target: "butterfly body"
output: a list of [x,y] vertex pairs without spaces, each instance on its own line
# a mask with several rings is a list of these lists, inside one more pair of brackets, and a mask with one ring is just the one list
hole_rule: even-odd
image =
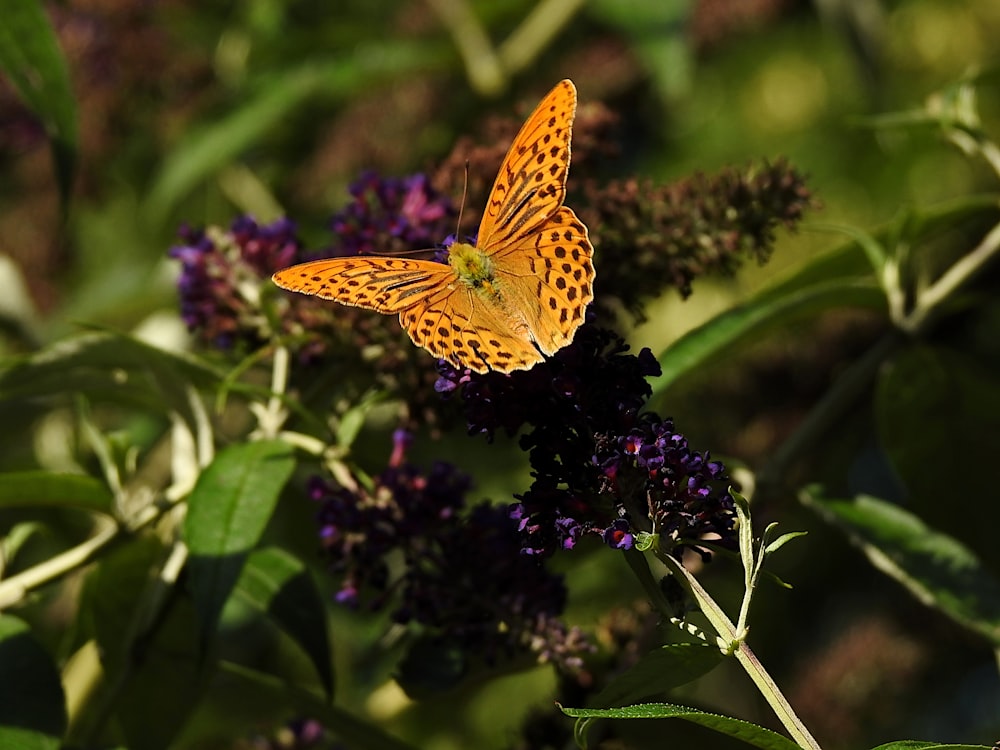
[[576,91],[571,81],[563,80],[544,98],[518,133],[503,162],[487,202],[475,245],[457,242],[450,245],[447,263],[375,256],[344,257],[301,264],[274,274],[274,282],[283,288],[385,313],[398,313],[401,324],[416,344],[457,367],[481,372],[528,369],[571,342],[593,295],[593,249],[585,226],[563,202],[570,155],[571,128],[576,106]]
[[498,290],[495,289],[496,276],[494,266],[489,256],[468,243],[461,243],[455,242],[449,248],[448,263],[454,271],[458,280],[487,297],[498,295]]

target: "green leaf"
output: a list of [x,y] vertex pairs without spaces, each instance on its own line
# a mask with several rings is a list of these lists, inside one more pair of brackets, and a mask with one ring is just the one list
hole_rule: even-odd
[[272,440],[233,445],[220,452],[200,476],[189,498],[183,534],[191,555],[189,563],[191,585],[196,607],[202,617],[204,639],[214,632],[223,607],[239,578],[245,561],[259,540],[271,516],[281,491],[293,471],[295,463],[291,447],[282,441]]
[[790,532],[783,534],[767,544],[764,548],[765,554],[769,555],[776,551],[789,542],[796,538],[808,536],[808,532],[802,531]]
[[659,357],[663,374],[651,381],[655,396],[660,394],[683,376],[717,359],[732,353],[733,348],[751,338],[758,338],[766,331],[832,308],[855,307],[884,308],[885,300],[878,286],[870,279],[858,281],[836,281],[818,284],[780,296],[769,293],[760,296],[721,314],[699,327],[687,333],[671,345]]
[[125,740],[122,744],[130,750],[157,750],[176,746],[174,742],[192,715],[200,706],[214,673],[214,664],[206,664],[198,652],[196,639],[191,636],[198,631],[199,620],[190,600],[184,595],[168,597],[154,624],[134,646],[130,655],[131,667],[125,687],[116,693],[111,704],[114,710],[113,721],[120,728]]
[[41,121],[51,141],[61,195],[65,203],[71,189],[78,145],[77,113],[67,66],[56,37],[41,2],[34,0],[8,0],[3,5],[3,21],[0,25],[0,63],[20,96]]
[[604,707],[617,707],[664,692],[692,681],[709,672],[722,661],[723,657],[718,648],[704,645],[681,643],[662,646],[644,655],[637,663],[606,686],[593,700],[594,705]]
[[60,746],[60,740],[67,727],[67,715],[63,691],[58,672],[51,658],[32,635],[27,624],[17,618],[7,615],[0,615],[0,747],[46,750],[54,750]]
[[309,65],[302,68],[284,73],[279,80],[270,81],[256,96],[248,96],[246,104],[234,112],[220,118],[173,149],[157,181],[150,191],[149,203],[154,210],[157,223],[161,222],[179,199],[206,177],[216,172],[285,118],[293,109],[314,97],[329,71]]
[[224,663],[220,665],[226,676],[234,679],[234,689],[245,691],[253,690],[270,692],[274,696],[273,700],[286,702],[294,707],[298,715],[313,718],[326,727],[349,747],[356,747],[368,750],[415,750],[412,746],[386,733],[382,727],[364,722],[345,709],[332,705],[317,694],[305,689],[300,685],[232,663]]
[[798,745],[788,738],[754,724],[733,718],[704,712],[684,706],[662,703],[649,703],[609,709],[581,709],[560,707],[564,714],[576,718],[656,719],[671,718],[680,718],[693,723],[701,725],[765,750],[801,750]]
[[1000,645],[1000,584],[983,566],[973,553],[954,538],[929,528],[919,518],[895,505],[871,496],[861,495],[852,501],[824,499],[822,487],[814,486],[803,491],[800,499],[826,519],[844,530],[874,566],[903,584],[916,598],[942,612],[964,626],[986,637],[995,647]]
[[0,508],[53,506],[72,508],[108,514],[112,513],[112,494],[103,483],[89,476],[69,474],[60,474],[41,471],[25,471],[0,474]]
[[991,750],[989,746],[979,745],[957,744],[944,744],[932,742],[909,740],[899,740],[880,745],[871,750],[985,750]]
[[[885,309],[884,297],[865,255],[873,250],[872,243],[884,246],[895,239],[913,244],[924,241],[973,219],[995,220],[999,198],[993,194],[978,194],[942,203],[928,209],[909,212],[905,217],[905,226],[897,219],[864,236],[864,241],[870,245],[865,251],[857,242],[849,242],[819,256],[793,274],[765,289],[747,303],[726,312],[687,334],[669,347],[660,357],[663,374],[651,382],[655,395],[659,395],[683,376],[720,357],[731,354],[732,347],[781,324],[828,309],[849,306]],[[902,225],[906,233],[899,237]]]
[[333,695],[333,679],[331,649],[326,624],[327,613],[322,595],[303,563],[291,554],[278,548],[270,547],[254,551],[249,557],[236,587],[235,595],[258,610],[267,614],[297,643],[310,658],[328,695]]
[[127,678],[127,669],[137,658],[133,651],[136,647],[136,639],[142,634],[137,630],[150,622],[152,613],[137,611],[140,606],[159,606],[159,598],[150,596],[150,588],[157,581],[156,574],[166,555],[163,542],[154,534],[140,534],[108,550],[87,576],[81,600],[81,612],[86,614],[84,619],[93,629],[93,636],[99,648],[102,663],[112,682]]

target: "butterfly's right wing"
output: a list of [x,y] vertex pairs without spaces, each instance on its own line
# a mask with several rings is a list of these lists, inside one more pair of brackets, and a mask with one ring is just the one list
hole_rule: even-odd
[[429,296],[449,285],[457,279],[449,265],[422,260],[359,256],[320,260],[301,264],[279,271],[272,276],[274,283],[283,289],[315,296],[349,305],[370,309],[383,313],[399,313],[418,305]]
[[543,99],[518,132],[502,164],[492,189],[481,221],[476,246],[488,254],[532,233],[558,210],[563,203],[570,159],[570,145],[572,125],[576,112],[577,96],[574,84],[567,79],[557,84]]

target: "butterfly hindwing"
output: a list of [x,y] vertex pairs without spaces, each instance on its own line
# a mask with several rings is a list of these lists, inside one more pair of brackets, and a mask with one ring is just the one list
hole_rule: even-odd
[[503,288],[511,307],[521,311],[535,341],[544,354],[552,354],[570,343],[583,319],[585,309],[593,298],[594,269],[592,262],[593,249],[585,226],[568,207],[562,207],[533,234],[513,243],[494,258],[494,263],[503,276],[510,279]]
[[491,370],[503,372],[529,368],[542,360],[541,354],[532,343],[532,338],[524,322],[512,317],[501,308],[481,298],[469,287],[460,283],[453,289],[443,289],[428,297],[425,303],[400,313],[400,322],[415,343],[458,368],[468,368],[481,374]]

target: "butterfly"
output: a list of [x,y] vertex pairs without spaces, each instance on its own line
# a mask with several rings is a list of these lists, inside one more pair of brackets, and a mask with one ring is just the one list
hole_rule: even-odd
[[593,296],[593,249],[586,226],[563,204],[570,159],[570,139],[577,101],[576,87],[569,79],[561,81],[545,96],[520,129],[504,159],[489,196],[474,245],[456,241],[448,247],[447,263],[413,259],[371,256],[343,257],[309,262],[278,271],[271,278],[281,288],[388,314],[396,314],[414,343],[458,368],[483,373],[493,370],[503,373],[529,369],[572,342]]

